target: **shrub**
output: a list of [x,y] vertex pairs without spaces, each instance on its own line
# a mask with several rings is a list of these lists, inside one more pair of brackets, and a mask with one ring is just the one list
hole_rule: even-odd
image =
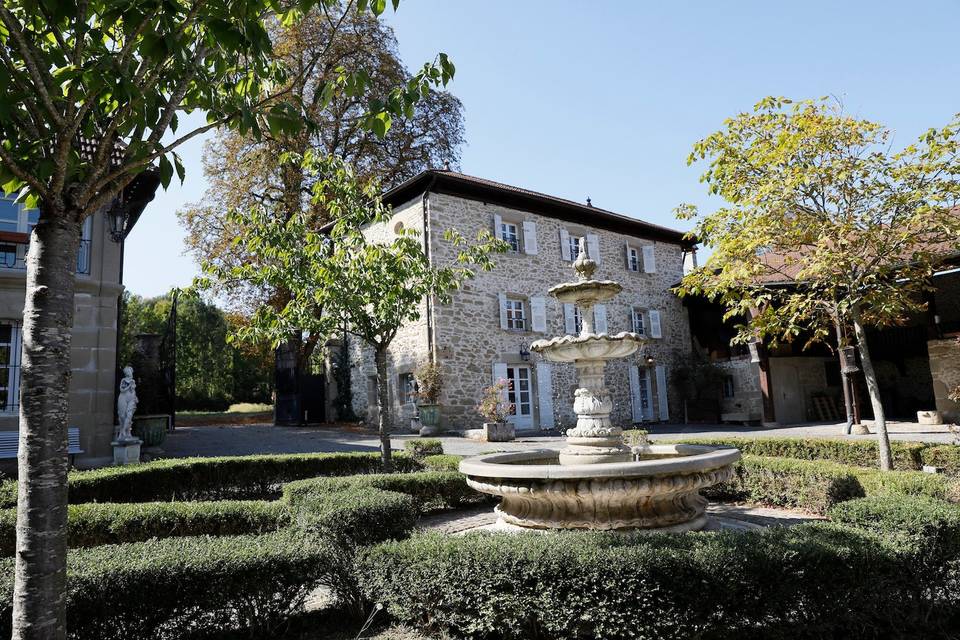
[[[143,638],[170,639],[234,629],[247,629],[250,637],[264,637],[279,628],[292,613],[300,609],[311,589],[326,582],[327,568],[337,551],[321,539],[287,530],[267,535],[211,538],[200,537],[160,540],[71,551],[68,555],[67,599],[69,637],[80,640],[130,640]],[[12,606],[13,560],[5,559],[0,562],[0,633],[9,638]]]
[[960,507],[932,498],[912,496],[875,496],[849,501],[836,505],[830,509],[829,516],[833,521],[857,527],[893,538],[905,538],[909,541],[925,544],[948,544],[953,546],[955,553],[960,553]]
[[[879,459],[877,444],[874,440],[848,440],[824,438],[737,437],[713,438],[714,437],[685,439],[677,441],[689,444],[703,444],[739,448],[741,453],[769,457],[779,457],[809,460],[822,460],[860,467],[877,468]],[[919,470],[922,465],[922,456],[926,445],[922,443],[899,442],[893,441],[891,446],[895,468],[899,470]]]
[[817,513],[825,513],[829,507],[839,502],[865,496],[864,491],[850,467],[828,462],[817,462],[745,455],[734,468],[734,477],[728,482],[704,491],[705,496],[727,499],[742,499],[784,507],[805,509]]
[[[101,502],[142,502],[180,500],[268,499],[277,495],[282,484],[299,479],[326,475],[333,476],[381,472],[382,468],[379,453],[312,453],[308,454],[263,455],[205,458],[166,459],[143,464],[73,472],[68,477],[69,498],[71,503]],[[397,471],[413,471],[422,467],[409,456],[398,454],[393,457]],[[16,488],[5,483],[0,495],[6,500],[0,507],[16,506]]]
[[425,469],[433,471],[458,471],[460,462],[465,457],[449,454],[443,454],[441,455],[432,455],[424,457],[420,461],[423,465]]
[[[568,532],[525,536],[478,534],[462,536],[424,535],[363,550],[357,562],[360,587],[371,601],[383,603],[395,620],[433,634],[467,638],[606,638],[758,638],[809,638],[948,637],[958,620],[956,569],[917,590],[912,582],[919,556],[886,543],[871,533],[827,523],[755,531],[683,535],[641,535]],[[939,558],[946,566],[955,558]]]
[[296,527],[323,535],[336,542],[340,547],[371,544],[388,540],[406,538],[414,527],[419,514],[414,499],[409,495],[393,491],[385,491],[368,486],[354,486],[329,493],[301,493],[292,508]]
[[895,471],[885,472],[842,465],[833,462],[802,460],[745,455],[734,468],[735,473],[731,481],[703,491],[704,495],[719,499],[747,500],[791,508],[799,508],[821,514],[837,503],[866,496],[923,496],[940,499],[950,499],[957,493],[955,481],[943,476],[913,471]]
[[[159,538],[204,535],[221,536],[264,533],[275,530],[289,522],[289,513],[286,505],[278,502],[248,501],[195,502],[138,503],[134,504],[112,503],[70,505],[68,513],[68,543],[71,548],[89,547]],[[0,556],[14,555],[16,509],[0,510]]]
[[954,445],[927,446],[922,452],[922,460],[923,464],[930,465],[942,468],[946,474],[955,477],[960,476],[960,446]]
[[419,439],[415,440],[407,440],[404,445],[405,451],[410,455],[419,460],[428,455],[439,455],[443,454],[443,449],[442,442],[437,439]]
[[284,488],[284,498],[294,505],[304,500],[341,491],[350,490],[378,489],[406,494],[412,497],[418,510],[427,511],[443,508],[456,507],[468,502],[482,498],[480,494],[469,488],[463,475],[456,472],[431,471],[405,474],[373,474],[334,478],[317,478],[289,483]]

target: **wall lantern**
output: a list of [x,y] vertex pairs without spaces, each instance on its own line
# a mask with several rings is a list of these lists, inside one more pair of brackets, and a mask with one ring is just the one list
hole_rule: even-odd
[[128,208],[124,200],[122,191],[112,202],[109,208],[105,211],[111,240],[116,243],[120,243],[124,240],[126,233],[126,229],[129,213]]
[[525,342],[520,342],[519,349],[519,353],[521,360],[525,362],[530,360],[530,352],[528,346]]
[[647,355],[644,360],[646,365],[649,367],[654,365],[655,361],[654,357],[651,355]]
[[851,374],[859,371],[856,361],[855,346],[846,346],[840,348],[841,368],[842,373]]

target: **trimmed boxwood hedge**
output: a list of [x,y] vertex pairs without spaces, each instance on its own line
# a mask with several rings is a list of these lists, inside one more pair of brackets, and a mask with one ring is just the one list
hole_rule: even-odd
[[408,536],[415,526],[419,513],[416,502],[410,495],[394,491],[387,491],[369,485],[365,486],[350,486],[327,493],[306,493],[299,495],[296,501],[290,505],[295,526],[300,529],[321,534],[335,541],[341,546],[365,545]]
[[[250,499],[266,499],[277,496],[283,483],[318,476],[334,476],[382,472],[380,453],[319,453],[200,458],[167,459],[142,464],[73,472],[67,477],[70,503],[103,502],[131,502]],[[0,508],[16,507],[16,482],[11,480],[3,483],[0,489]],[[396,470],[409,472],[423,468],[411,456],[397,452],[393,457]]]
[[307,499],[318,497],[345,490],[361,490],[370,488],[397,492],[411,496],[417,508],[421,511],[458,507],[466,503],[483,500],[484,496],[476,492],[467,485],[465,477],[458,472],[442,471],[428,471],[403,474],[372,474],[343,477],[324,477],[292,482],[285,485],[283,491],[284,499],[295,505]]
[[422,438],[424,439],[408,440],[404,443],[404,450],[415,458],[419,459],[429,455],[440,455],[444,453],[441,440],[436,439]]
[[924,449],[922,456],[924,464],[942,468],[945,474],[952,476],[960,476],[960,446],[954,445],[939,445],[937,446],[930,446]]
[[[797,459],[830,461],[841,464],[871,468],[878,467],[879,458],[877,441],[871,440],[846,440],[826,438],[797,438],[757,436],[759,437],[714,437],[692,438],[673,441],[689,444],[700,444],[739,448],[742,453],[768,457],[779,457]],[[923,463],[923,452],[927,445],[920,443],[892,441],[891,446],[893,456],[894,468],[900,470],[919,470]]]
[[853,467],[830,462],[746,455],[734,466],[735,473],[731,481],[704,491],[703,495],[720,500],[745,500],[791,508],[799,508],[823,514],[834,504],[860,497],[878,495],[903,496],[923,496],[944,500],[955,500],[958,495],[957,481],[946,476],[913,471],[900,471],[882,472],[878,470]]
[[[281,502],[249,501],[204,502],[118,503],[94,503],[70,505],[68,511],[68,543],[71,548],[92,547],[100,545],[142,541],[150,539],[204,535],[219,536],[266,533],[290,523],[288,506]],[[0,556],[14,555],[16,530],[16,509],[0,510]]]
[[[178,538],[76,550],[68,553],[67,608],[69,638],[80,640],[100,640],[167,639],[202,636],[203,632],[218,632],[237,628],[249,631],[249,637],[265,637],[283,625],[290,614],[302,608],[305,597],[314,587],[327,581],[326,574],[338,551],[323,539],[290,529],[260,536]],[[12,607],[13,559],[0,560],[0,635],[9,638]]]
[[910,542],[924,544],[947,544],[952,546],[955,552],[960,553],[960,507],[940,500],[919,496],[875,496],[841,503],[832,507],[828,516],[835,522],[857,527],[888,537],[906,539]]
[[460,462],[465,457],[451,454],[443,454],[439,455],[432,455],[424,457],[420,461],[425,469],[435,471],[458,471]]
[[459,537],[428,534],[363,550],[357,562],[361,588],[372,602],[382,602],[395,620],[432,633],[472,639],[687,638],[874,638],[905,637],[948,638],[960,621],[956,556],[937,558],[954,569],[917,584],[916,578],[923,562],[916,552],[885,543],[881,537],[852,528],[824,523],[758,531],[681,535],[644,535],[584,533],[555,533],[529,536],[474,534]]

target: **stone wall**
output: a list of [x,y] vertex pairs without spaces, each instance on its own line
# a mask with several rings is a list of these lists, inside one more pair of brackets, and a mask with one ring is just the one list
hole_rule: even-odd
[[929,355],[930,372],[933,379],[933,387],[937,410],[941,411],[947,420],[960,423],[960,404],[949,399],[949,395],[960,383],[960,346],[955,338],[933,340],[927,343]]
[[721,414],[746,414],[749,421],[760,421],[763,417],[763,400],[760,385],[759,366],[751,361],[749,356],[739,356],[726,361],[713,363],[733,378],[733,395],[729,397],[721,397]]
[[[625,290],[606,306],[608,333],[632,330],[631,308],[659,310],[662,338],[652,338],[642,351],[626,360],[608,364],[606,381],[615,401],[613,421],[624,426],[632,423],[628,366],[639,366],[648,355],[669,371],[676,358],[689,350],[690,338],[686,314],[677,298],[668,290],[682,278],[683,262],[681,246],[618,234],[590,226],[587,218],[583,224],[574,224],[532,213],[443,194],[431,194],[429,199],[432,246],[436,261],[450,261],[457,249],[443,239],[444,230],[455,229],[470,239],[483,230],[493,231],[495,215],[522,228],[524,221],[536,224],[537,252],[534,256],[522,250],[496,256],[496,269],[480,273],[455,295],[451,305],[434,307],[435,346],[438,361],[443,364],[446,384],[443,400],[443,416],[449,428],[463,429],[478,426],[481,420],[474,409],[483,387],[492,383],[494,363],[521,364],[520,345],[566,333],[563,307],[546,293],[550,286],[576,278],[570,262],[562,258],[559,230],[564,229],[571,235],[596,234],[599,239],[600,264],[594,278],[617,280]],[[501,329],[499,299],[501,293],[524,300],[529,318],[531,297],[546,297],[546,331]],[[572,408],[575,374],[572,365],[552,364],[552,411],[557,428],[571,427],[575,420]],[[627,271],[625,249],[628,242],[633,246],[652,245],[656,260],[657,273]],[[544,399],[534,393],[534,428],[545,422]],[[677,421],[682,415],[677,395],[668,389],[669,416]],[[650,370],[655,417],[660,413],[654,368]],[[533,353],[529,362],[535,377],[541,358]]]
[[[75,313],[71,354],[72,376],[70,386],[68,426],[80,428],[80,446],[85,453],[75,459],[78,466],[98,466],[112,462],[111,440],[113,436],[114,392],[116,377],[117,303],[123,288],[119,282],[120,266],[120,246],[110,240],[103,214],[94,214],[91,221],[90,273],[76,275]],[[0,268],[0,320],[22,322],[25,290],[25,271]],[[19,421],[16,412],[0,413],[0,430],[17,430]]]

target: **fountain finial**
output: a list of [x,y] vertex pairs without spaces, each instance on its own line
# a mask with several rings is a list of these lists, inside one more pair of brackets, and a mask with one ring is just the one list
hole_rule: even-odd
[[584,281],[590,280],[597,268],[597,263],[587,256],[586,243],[585,238],[580,238],[578,242],[578,257],[573,263],[573,268],[577,275],[579,281]]

